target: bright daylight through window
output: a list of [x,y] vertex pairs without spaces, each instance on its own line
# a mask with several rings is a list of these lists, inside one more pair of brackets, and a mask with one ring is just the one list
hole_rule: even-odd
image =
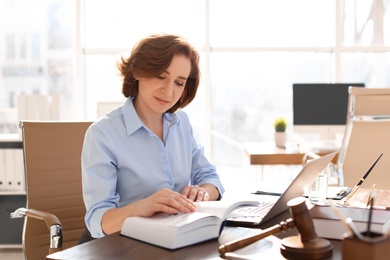
[[[185,110],[190,114],[196,135],[215,164],[219,166],[239,166],[248,162],[242,143],[248,141],[272,141],[274,117],[284,116],[289,123],[286,131],[292,131],[292,84],[300,83],[364,82],[367,87],[390,87],[390,46],[390,19],[388,1],[376,0],[300,0],[296,1],[284,0],[270,1],[248,0],[150,0],[146,1],[104,0],[41,0],[33,1],[7,0],[0,3],[0,134],[18,133],[18,120],[28,116],[36,116],[48,107],[58,107],[58,113],[39,115],[48,119],[93,120],[97,118],[97,103],[102,102],[122,102],[120,79],[116,69],[116,63],[122,55],[128,55],[130,49],[139,38],[152,33],[167,32],[183,35],[200,50],[201,58],[202,78],[198,98]],[[31,110],[23,97],[40,94],[48,99],[48,103],[37,101]]]

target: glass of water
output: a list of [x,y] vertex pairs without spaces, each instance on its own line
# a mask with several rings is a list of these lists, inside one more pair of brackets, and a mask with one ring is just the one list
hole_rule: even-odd
[[310,202],[314,203],[315,204],[324,204],[326,200],[327,196],[327,190],[330,172],[330,168],[328,165],[317,177],[316,179],[309,188],[309,196]]

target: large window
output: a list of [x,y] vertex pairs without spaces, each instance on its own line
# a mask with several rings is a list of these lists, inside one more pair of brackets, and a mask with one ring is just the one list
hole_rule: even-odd
[[390,51],[390,15],[387,7],[390,1],[378,0],[273,0],[143,0],[137,1],[115,0],[7,0],[0,3],[0,133],[17,132],[18,110],[18,97],[22,94],[60,95],[64,101],[65,119],[97,119],[97,102],[112,101],[124,101],[121,92],[121,79],[118,75],[116,65],[122,55],[128,55],[136,41],[149,34],[163,32],[179,34],[184,36],[199,49],[201,55],[202,79],[198,97],[186,109],[192,120],[199,141],[203,143],[211,160],[219,166],[238,166],[247,160],[241,144],[246,141],[272,141],[274,117],[284,116],[292,123],[292,83],[297,82],[303,83],[316,82],[364,82],[367,87],[390,87]]
[[[76,64],[76,5],[74,1],[59,0],[53,1],[37,0],[33,1],[13,0],[0,1],[0,134],[13,133],[18,133],[18,119],[24,119],[26,113],[21,114],[19,98],[22,95],[61,95],[64,108],[76,106],[77,89]],[[38,102],[30,105],[36,107],[42,105]],[[71,113],[63,113],[69,118]]]

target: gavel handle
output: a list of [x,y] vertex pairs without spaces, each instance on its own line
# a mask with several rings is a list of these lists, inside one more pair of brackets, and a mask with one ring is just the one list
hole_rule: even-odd
[[219,247],[219,251],[220,255],[225,255],[225,253],[234,251],[238,249],[242,248],[251,244],[270,235],[278,233],[282,231],[286,231],[287,229],[295,227],[293,220],[293,219],[290,218],[285,221],[280,222],[280,224],[275,225],[262,231],[261,233],[243,238],[234,240],[226,244]]

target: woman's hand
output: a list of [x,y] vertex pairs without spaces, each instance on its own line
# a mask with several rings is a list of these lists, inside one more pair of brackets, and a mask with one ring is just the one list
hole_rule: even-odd
[[148,217],[153,215],[158,212],[164,212],[174,214],[181,212],[187,213],[195,211],[196,207],[192,200],[183,195],[179,193],[166,188],[165,188],[144,199],[134,203],[138,205],[137,206],[138,216]]
[[182,194],[190,200],[193,201],[208,201],[210,198],[210,196],[208,192],[202,187],[200,187],[196,185],[192,186],[193,185],[189,185],[185,187],[182,193]]
[[102,223],[102,227],[105,234],[110,234],[119,231],[124,221],[127,217],[134,216],[149,217],[158,212],[165,212],[171,214],[176,214],[180,212],[188,213],[190,212],[194,212],[196,208],[194,201],[198,201],[217,200],[219,197],[219,192],[216,187],[210,184],[204,184],[199,187],[195,185],[193,186],[186,186],[181,194],[177,192],[165,188],[144,199],[135,202],[123,207],[110,209],[103,216]]
[[179,193],[165,188],[144,199],[135,202],[123,207],[118,208],[114,208],[107,210],[102,219],[102,228],[105,234],[111,234],[120,230],[125,219],[132,216],[149,217],[158,212],[165,212],[171,214],[176,214],[180,212],[188,213],[190,212],[194,212],[196,207],[193,201]]

